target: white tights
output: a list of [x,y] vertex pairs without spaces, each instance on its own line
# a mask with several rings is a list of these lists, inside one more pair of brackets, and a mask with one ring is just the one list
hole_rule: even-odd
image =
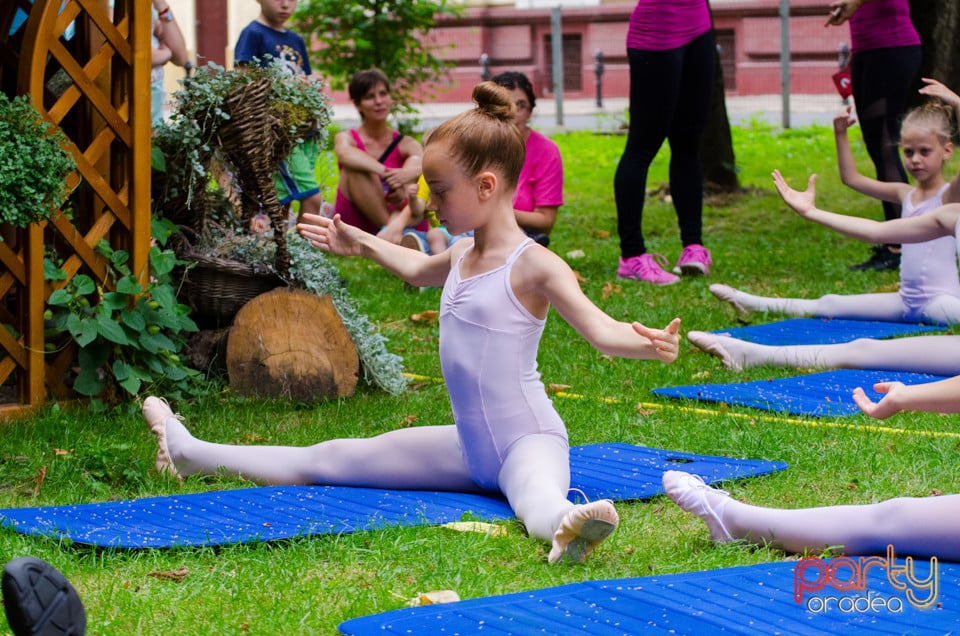
[[935,556],[943,560],[960,561],[960,494],[917,498],[896,498],[873,504],[835,506],[800,509],[783,509],[752,506],[729,497],[723,508],[721,521],[733,538],[759,544],[770,543],[791,553],[818,552],[829,546],[842,546],[845,555],[884,555],[889,544],[893,546],[897,554],[925,557]]
[[738,369],[767,365],[788,367],[841,368],[899,371],[948,376],[960,375],[960,335],[919,336],[881,340],[871,339],[858,339],[851,342],[836,344],[776,346],[755,344],[727,336],[703,332],[688,332],[688,339],[699,348],[721,358],[726,366]]
[[[308,447],[250,446],[211,443],[194,438],[180,421],[170,417],[166,422],[166,445],[180,475],[225,473],[258,482],[276,485],[314,484],[320,485],[470,492],[481,491],[471,478],[462,458],[455,426],[422,426],[395,430],[374,437],[329,440]],[[548,435],[531,435],[516,441],[502,464],[498,482],[503,493],[531,536],[550,541],[562,518],[573,506],[566,497],[569,486],[569,455],[566,443],[557,437]]]
[[[740,310],[776,312],[794,316],[815,316],[846,319],[894,321],[904,321],[905,307],[899,293],[879,293],[848,295],[830,294],[814,299],[763,297],[750,294],[725,285],[710,285],[710,291],[720,299],[730,303]],[[931,298],[916,315],[908,319],[941,324],[960,324],[960,298],[948,295],[939,295]]]

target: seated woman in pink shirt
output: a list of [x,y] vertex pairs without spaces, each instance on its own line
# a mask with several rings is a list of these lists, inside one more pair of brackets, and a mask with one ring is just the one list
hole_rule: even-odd
[[515,122],[525,137],[526,156],[513,203],[517,222],[526,233],[537,242],[546,247],[549,243],[549,235],[554,226],[559,208],[563,203],[563,167],[560,152],[555,143],[529,126],[536,100],[532,84],[524,73],[509,71],[495,75],[491,80],[510,91],[517,109]]

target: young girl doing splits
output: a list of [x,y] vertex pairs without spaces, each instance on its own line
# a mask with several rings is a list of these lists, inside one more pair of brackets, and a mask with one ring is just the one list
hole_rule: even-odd
[[367,257],[415,287],[442,286],[439,357],[451,401],[454,425],[405,427],[372,438],[330,440],[305,448],[224,445],[194,439],[162,399],[147,398],[143,412],[158,441],[157,468],[184,475],[222,471],[269,484],[314,484],[387,488],[502,492],[530,535],[552,543],[548,561],[580,562],[618,526],[619,518],[612,502],[604,499],[576,506],[567,500],[570,476],[567,432],[540,379],[535,358],[550,305],[590,343],[607,355],[672,362],[678,354],[678,318],[661,330],[613,319],[593,304],[582,292],[571,269],[560,257],[529,239],[516,223],[512,200],[524,158],[524,141],[513,121],[515,107],[508,91],[486,81],[473,90],[476,107],[437,127],[428,140],[422,165],[430,190],[430,206],[453,235],[474,230],[474,238],[459,241],[442,253],[430,256],[390,243],[334,218],[310,216],[297,228],[315,247],[338,255]]

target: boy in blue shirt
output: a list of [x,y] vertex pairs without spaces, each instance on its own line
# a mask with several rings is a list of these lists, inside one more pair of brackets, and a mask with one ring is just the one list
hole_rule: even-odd
[[[264,65],[277,61],[290,72],[291,77],[307,76],[312,73],[306,46],[303,37],[285,28],[285,24],[296,8],[297,0],[257,0],[261,7],[260,15],[242,30],[236,45],[234,58],[237,65],[257,63]],[[319,152],[316,138],[310,138],[294,147],[287,158],[282,162],[275,178],[279,201],[283,206],[288,206],[294,201],[300,201],[300,213],[319,214],[323,198],[314,172]]]

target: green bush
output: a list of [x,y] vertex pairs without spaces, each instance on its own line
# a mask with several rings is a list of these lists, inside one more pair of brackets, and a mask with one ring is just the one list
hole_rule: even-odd
[[52,212],[62,204],[68,194],[64,178],[76,168],[73,157],[62,148],[69,141],[59,128],[43,120],[27,95],[10,99],[0,92],[0,155],[4,158],[0,165],[0,221],[22,228],[34,222],[49,219]]

